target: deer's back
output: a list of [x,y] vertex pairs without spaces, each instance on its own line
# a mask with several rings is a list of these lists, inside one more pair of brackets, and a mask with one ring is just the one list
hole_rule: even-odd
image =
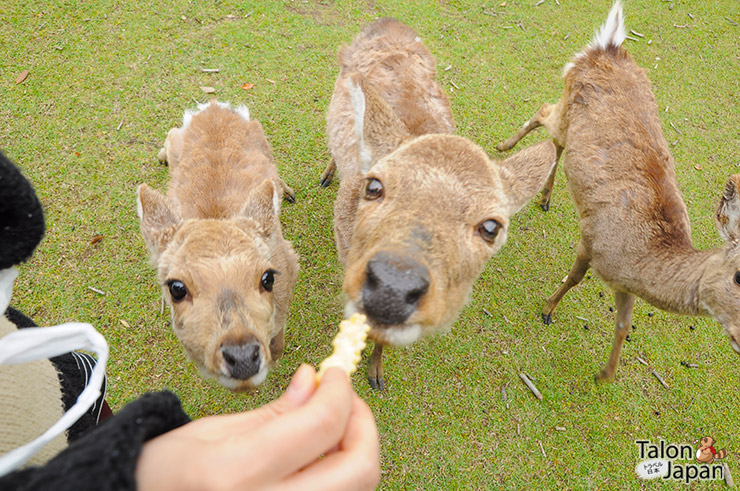
[[268,178],[277,179],[277,170],[272,159],[272,153],[259,121],[248,121],[234,111],[212,104],[194,117],[184,130],[181,156],[177,166],[173,169],[169,194],[178,204],[183,218],[228,218],[238,215],[250,190]]
[[327,117],[329,142],[329,147],[336,161],[340,177],[358,172],[356,164],[357,139],[354,130],[354,118],[346,82],[350,74],[360,72],[372,87],[389,105],[414,136],[432,133],[453,133],[454,126],[448,98],[436,81],[436,67],[434,58],[413,29],[394,19],[382,19],[365,28],[349,47],[345,46],[339,52],[340,70]]
[[657,106],[645,73],[622,48],[589,49],[566,71],[567,125],[564,168],[568,179],[568,186],[579,214],[584,245],[590,249],[593,267],[608,280],[619,281],[620,271],[635,267],[652,254],[663,254],[673,248],[691,248],[689,218],[675,178],[674,162],[663,134],[657,114]]

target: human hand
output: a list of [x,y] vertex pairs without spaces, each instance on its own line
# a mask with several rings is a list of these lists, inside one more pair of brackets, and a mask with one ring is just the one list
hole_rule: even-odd
[[281,489],[322,490],[374,489],[379,480],[379,443],[374,418],[369,408],[354,392],[346,375],[340,369],[329,369],[317,388],[314,368],[303,364],[295,374],[286,392],[271,403],[250,412],[202,418],[151,440],[144,445],[136,469],[137,487],[141,490],[194,490]]

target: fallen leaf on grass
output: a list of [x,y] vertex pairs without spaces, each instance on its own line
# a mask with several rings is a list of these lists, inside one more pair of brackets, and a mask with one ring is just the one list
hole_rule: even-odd
[[29,71],[27,70],[23,70],[18,76],[16,80],[16,84],[19,84],[26,80],[29,74]]
[[94,245],[101,241],[105,237],[101,234],[97,234],[91,239],[90,244],[90,245]]
[[704,168],[701,165],[697,164],[695,164],[694,167],[696,170],[701,170]]
[[245,90],[249,90],[253,88],[256,85],[253,83],[246,83],[242,85],[241,88]]
[[130,324],[126,321],[122,319],[119,319],[120,323],[125,326],[125,327],[130,329],[131,328]]
[[505,1],[503,2],[499,5],[500,7],[504,7],[506,6],[506,2]]
[[201,86],[200,88],[202,92],[208,94],[212,94],[216,92],[216,89],[212,87],[205,86]]

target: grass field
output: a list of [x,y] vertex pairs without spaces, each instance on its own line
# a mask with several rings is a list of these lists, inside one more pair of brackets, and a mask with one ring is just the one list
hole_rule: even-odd
[[[496,158],[495,144],[511,134],[545,102],[554,102],[562,91],[561,69],[604,21],[612,0],[586,1],[321,1],[124,2],[105,0],[82,2],[5,0],[0,7],[0,148],[15,161],[34,184],[46,210],[47,234],[31,261],[21,267],[13,304],[44,325],[76,320],[93,323],[110,341],[109,400],[115,410],[147,390],[174,390],[192,417],[251,409],[278,396],[301,361],[315,365],[330,352],[330,340],[341,317],[341,269],[333,242],[332,208],[338,184],[320,190],[318,179],[328,159],[324,117],[338,70],[335,52],[377,17],[394,16],[415,28],[436,58],[440,82],[448,92],[459,133],[475,141]],[[682,483],[639,481],[633,472],[639,456],[635,439],[688,444],[709,435],[730,452],[727,462],[740,481],[739,360],[717,322],[666,314],[639,300],[634,313],[635,326],[613,383],[597,387],[591,378],[608,356],[613,334],[612,293],[591,274],[564,298],[550,327],[541,324],[539,310],[570,268],[579,234],[575,214],[560,170],[549,214],[531,202],[512,222],[508,244],[492,259],[476,284],[472,299],[450,332],[386,354],[387,391],[372,392],[364,379],[364,362],[354,380],[355,388],[373,409],[382,439],[382,489],[627,489],[686,488]],[[283,205],[283,231],[301,257],[301,270],[288,322],[285,355],[259,390],[238,395],[199,377],[170,329],[168,312],[160,313],[160,294],[135,215],[135,188],[142,181],[165,190],[169,173],[155,158],[167,131],[181,121],[183,110],[208,99],[200,86],[214,87],[218,99],[246,105],[265,128],[283,178],[297,193],[297,203]],[[637,32],[625,45],[651,79],[699,249],[721,245],[711,217],[727,176],[740,170],[740,17],[735,0],[689,1],[626,0],[626,27]],[[545,399],[538,402],[519,380],[518,372],[530,373]],[[666,391],[650,373],[654,368],[671,386]],[[523,142],[528,145],[545,138],[542,131]],[[26,81],[15,83],[22,70],[30,71]],[[699,364],[695,370],[683,367],[681,360]]]

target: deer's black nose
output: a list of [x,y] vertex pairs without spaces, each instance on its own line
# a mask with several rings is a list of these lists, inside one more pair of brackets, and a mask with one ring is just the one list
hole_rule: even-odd
[[233,379],[245,380],[250,378],[259,372],[261,364],[261,356],[260,345],[258,341],[254,341],[239,345],[222,345],[220,350],[228,371]]
[[375,320],[385,324],[400,324],[405,322],[417,308],[419,301],[428,290],[430,283],[430,277],[428,268],[417,260],[411,257],[400,255],[385,251],[381,251],[375,254],[368,262],[366,269],[366,277],[362,292],[362,302],[366,314]]

